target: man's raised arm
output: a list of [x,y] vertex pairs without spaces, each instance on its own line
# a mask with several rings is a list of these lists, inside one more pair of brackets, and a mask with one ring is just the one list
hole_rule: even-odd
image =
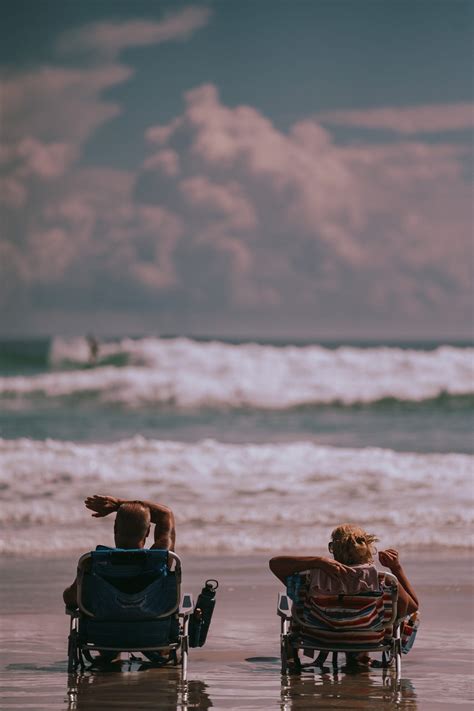
[[[163,504],[140,500],[139,503],[147,507],[150,512],[151,523],[155,524],[154,541],[152,548],[166,549],[174,551],[175,547],[176,537],[175,517],[171,509]],[[104,517],[117,511],[122,504],[132,502],[127,500],[105,495],[95,495],[85,499],[85,506],[92,511],[94,517]]]

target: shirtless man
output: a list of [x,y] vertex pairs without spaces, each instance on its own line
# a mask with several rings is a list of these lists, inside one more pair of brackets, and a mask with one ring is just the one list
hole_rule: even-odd
[[[109,496],[95,495],[85,499],[85,506],[93,512],[92,517],[101,518],[115,512],[117,513],[114,525],[114,539],[116,548],[129,549],[144,548],[150,530],[151,524],[155,524],[153,549],[165,549],[174,551],[176,538],[174,513],[169,508],[163,505],[146,501],[129,501]],[[77,577],[72,584],[63,592],[64,603],[69,607],[77,607]]]

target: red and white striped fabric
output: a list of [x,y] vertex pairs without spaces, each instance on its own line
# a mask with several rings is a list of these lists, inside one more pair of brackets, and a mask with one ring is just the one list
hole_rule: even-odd
[[318,649],[335,649],[343,651],[355,651],[375,649],[383,644],[385,638],[391,635],[390,621],[392,616],[394,598],[392,588],[384,585],[377,591],[370,591],[354,595],[344,594],[323,595],[319,594],[309,595],[308,577],[304,573],[300,576],[300,584],[296,586],[298,590],[297,596],[294,600],[292,614],[292,639],[300,646]]

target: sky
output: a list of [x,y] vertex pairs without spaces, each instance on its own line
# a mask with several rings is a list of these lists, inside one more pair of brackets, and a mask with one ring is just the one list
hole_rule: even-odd
[[4,0],[0,42],[0,336],[95,333],[99,335],[172,334],[275,338],[467,338],[472,336],[473,13],[474,4],[467,0],[224,0],[185,3],[177,0]]

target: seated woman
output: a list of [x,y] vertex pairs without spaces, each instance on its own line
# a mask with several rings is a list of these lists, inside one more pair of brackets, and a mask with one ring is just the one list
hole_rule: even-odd
[[[269,563],[270,569],[285,585],[289,575],[310,570],[310,594],[353,594],[380,590],[381,577],[374,564],[375,549],[374,544],[377,538],[357,526],[350,524],[342,524],[333,530],[328,547],[334,558],[311,556],[280,556],[272,558]],[[398,597],[397,618],[403,618],[417,611],[419,606],[418,599],[400,563],[398,553],[394,548],[378,552],[378,557],[381,564],[389,569],[398,581]]]

